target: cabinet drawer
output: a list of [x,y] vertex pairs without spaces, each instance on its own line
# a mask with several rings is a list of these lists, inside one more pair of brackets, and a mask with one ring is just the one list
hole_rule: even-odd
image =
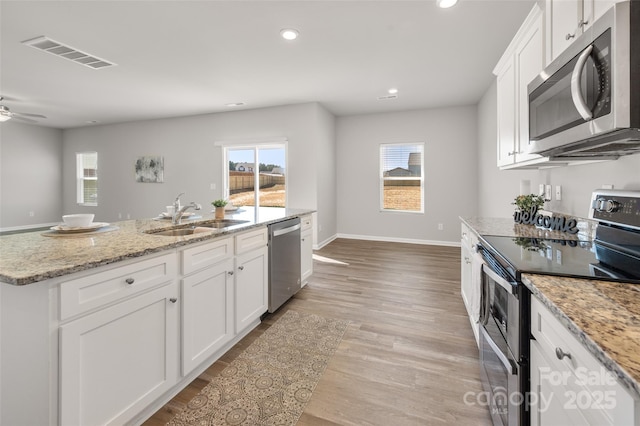
[[173,279],[176,275],[177,269],[175,252],[168,254],[105,270],[79,278],[61,283],[60,290],[60,319],[63,320],[113,302],[135,295],[155,286]]
[[256,248],[267,246],[268,242],[268,236],[266,227],[257,230],[246,232],[235,236],[235,253],[238,254],[244,253]]
[[312,227],[312,216],[310,215],[300,216],[301,224],[301,229],[302,231],[313,228]]
[[586,368],[592,371],[598,370],[601,365],[564,326],[537,298],[531,297],[531,332],[545,353],[553,354],[553,358],[557,359],[556,354],[556,349],[560,349],[562,352],[570,354],[562,359],[560,364],[573,373],[580,367]]
[[233,238],[229,238],[217,239],[212,242],[186,249],[181,252],[182,274],[186,275],[209,266],[211,266],[223,260],[233,257]]

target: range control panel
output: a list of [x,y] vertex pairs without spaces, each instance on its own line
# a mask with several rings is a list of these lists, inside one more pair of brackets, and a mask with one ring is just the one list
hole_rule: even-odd
[[589,218],[602,222],[640,230],[640,191],[604,190],[593,191],[589,213]]

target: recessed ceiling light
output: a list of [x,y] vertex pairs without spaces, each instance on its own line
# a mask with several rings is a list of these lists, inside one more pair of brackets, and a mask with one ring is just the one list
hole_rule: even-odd
[[398,93],[398,89],[396,88],[390,88],[388,91],[389,94],[396,94]]
[[243,106],[246,104],[242,102],[238,102],[236,103],[228,103],[224,105],[228,107],[234,107]]
[[293,29],[282,29],[280,32],[281,36],[286,40],[294,40],[299,36],[299,32],[297,30]]
[[441,8],[449,8],[455,5],[456,4],[458,0],[437,0],[437,5]]

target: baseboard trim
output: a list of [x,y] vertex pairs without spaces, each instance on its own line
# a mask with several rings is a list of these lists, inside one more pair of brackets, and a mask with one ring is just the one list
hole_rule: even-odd
[[314,250],[318,250],[321,249],[328,244],[335,240],[338,236],[339,235],[335,234],[334,235],[317,244],[316,243],[313,247]]
[[404,243],[424,245],[434,245],[439,246],[458,247],[462,247],[460,242],[443,241],[400,238],[391,237],[373,236],[366,235],[346,234],[338,233],[336,238],[340,238],[362,240],[376,241],[387,242]]

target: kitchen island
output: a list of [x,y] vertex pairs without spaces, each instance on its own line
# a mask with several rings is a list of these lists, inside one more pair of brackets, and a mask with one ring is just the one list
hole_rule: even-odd
[[[181,225],[171,225],[171,219],[145,219],[121,221],[112,224],[116,230],[102,233],[94,232],[88,235],[69,235],[65,237],[45,237],[42,232],[29,232],[0,236],[0,282],[16,285],[24,285],[113,263],[216,238],[232,233],[242,231],[295,217],[311,214],[311,210],[262,207],[258,209],[243,206],[242,211],[227,213],[226,218],[248,221],[243,224],[229,228],[214,229],[210,232],[174,237],[155,235],[151,232],[175,228]],[[182,219],[182,226],[196,226],[200,223],[215,220],[214,214],[209,213],[192,220]]]
[[108,231],[81,235],[43,235],[43,231],[0,236],[0,424],[22,425],[47,424],[137,424],[154,412],[260,323],[260,317],[267,310],[268,280],[267,225],[292,217],[310,217],[312,211],[268,208],[245,208],[243,212],[228,214],[226,218],[246,222],[183,236],[167,236],[153,233],[179,227],[192,227],[212,221],[215,217],[207,215],[175,225],[165,219],[148,219],[117,222]]
[[[533,296],[532,303],[544,307],[539,309],[532,309],[532,334],[542,345],[545,336],[540,337],[542,331],[546,333],[555,326],[554,336],[565,336],[556,340],[553,349],[574,340],[579,344],[572,357],[557,353],[552,356],[559,359],[553,367],[545,366],[547,372],[556,372],[555,367],[568,368],[567,375],[586,372],[593,373],[596,366],[611,374],[620,390],[613,398],[618,405],[631,404],[629,412],[637,412],[640,398],[640,285],[591,279],[581,279],[539,274],[523,274],[522,280]],[[574,236],[541,229],[531,226],[515,224],[512,219],[474,218],[462,218],[463,246],[466,232],[471,231],[476,238],[480,235],[497,235],[501,236],[591,240],[596,226],[592,221],[584,220],[579,223],[579,234]],[[616,424],[636,424],[638,418],[636,413],[633,420]],[[554,318],[544,318],[545,312],[534,318],[539,310],[543,310]],[[587,358],[595,361],[590,364],[586,361],[581,368],[579,362]],[[537,381],[532,377],[532,392],[536,392],[534,385]],[[591,384],[592,389],[597,389],[602,383]],[[543,331],[541,321],[546,321]],[[576,396],[584,391],[578,389]],[[536,366],[532,366],[532,376],[534,372]]]

